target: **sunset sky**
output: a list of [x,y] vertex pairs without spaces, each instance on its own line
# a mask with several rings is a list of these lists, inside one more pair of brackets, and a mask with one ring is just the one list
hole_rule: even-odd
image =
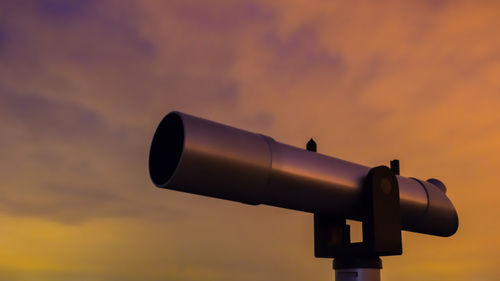
[[267,206],[252,206],[155,188],[148,177],[147,162],[149,147],[156,125],[166,113],[176,110],[271,136],[278,141],[303,148],[310,137],[316,138],[319,152],[368,166],[388,165],[391,159],[400,158],[402,175],[426,179],[432,177],[442,179],[459,213],[460,227],[454,236],[446,238],[403,232],[403,255],[383,259],[382,281],[494,281],[500,279],[500,189],[500,1],[488,1],[344,1],[172,0],[164,1],[94,0],[55,1],[0,0],[0,280],[13,281],[247,281],[254,280],[277,281],[333,280],[331,260],[313,258],[313,215]]

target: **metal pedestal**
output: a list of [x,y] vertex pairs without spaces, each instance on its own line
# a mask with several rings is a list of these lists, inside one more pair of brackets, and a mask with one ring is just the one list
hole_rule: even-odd
[[355,269],[347,269],[335,270],[335,281],[380,281],[380,269],[364,268],[357,268]]
[[335,271],[335,281],[380,281],[380,271],[382,267],[382,263],[380,258],[376,257],[370,258],[348,258],[350,259],[342,258],[343,259],[337,258],[333,261],[333,267]]

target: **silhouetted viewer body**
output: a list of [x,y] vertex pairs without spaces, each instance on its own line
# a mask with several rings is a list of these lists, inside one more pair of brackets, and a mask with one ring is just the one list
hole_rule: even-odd
[[[277,142],[271,138],[178,112],[171,112],[160,122],[152,141],[149,159],[149,171],[153,183],[159,187],[255,205],[262,204],[314,213],[314,240],[316,257],[333,258],[337,281],[357,280],[372,281],[380,280],[381,261],[379,256],[402,254],[401,230],[440,236],[452,236],[458,228],[458,217],[454,206],[446,195],[446,186],[438,180],[432,179],[426,181],[399,176],[399,160],[391,161],[391,167],[382,166],[371,168],[317,153],[317,144],[311,139],[307,144],[305,150]],[[363,243],[350,243],[350,228],[346,223],[346,219],[362,221],[363,229]]]

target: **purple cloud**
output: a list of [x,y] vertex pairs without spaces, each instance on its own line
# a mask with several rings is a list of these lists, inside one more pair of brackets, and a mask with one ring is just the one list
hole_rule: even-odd
[[93,10],[95,2],[91,0],[74,0],[70,1],[58,0],[43,0],[41,1],[37,1],[38,9],[39,7],[40,12],[46,15],[52,19],[58,21],[68,21],[80,17],[84,16]]

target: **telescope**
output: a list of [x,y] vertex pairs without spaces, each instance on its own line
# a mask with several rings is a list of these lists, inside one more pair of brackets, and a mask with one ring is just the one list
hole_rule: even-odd
[[[453,235],[458,230],[458,215],[452,203],[446,194],[446,186],[437,179],[422,180],[399,175],[399,160],[392,161],[390,166],[369,167],[317,153],[317,144],[311,138],[305,149],[299,148],[278,142],[267,136],[246,131],[175,111],[166,115],[159,124],[152,140],[149,157],[149,171],[152,182],[158,187],[254,205],[262,204],[305,212],[314,213],[314,251],[316,257],[334,258],[333,265],[337,281],[357,280],[370,281],[380,281],[381,256],[402,254],[401,230],[445,237]],[[350,242],[350,229],[346,219],[362,222],[363,242]]]

